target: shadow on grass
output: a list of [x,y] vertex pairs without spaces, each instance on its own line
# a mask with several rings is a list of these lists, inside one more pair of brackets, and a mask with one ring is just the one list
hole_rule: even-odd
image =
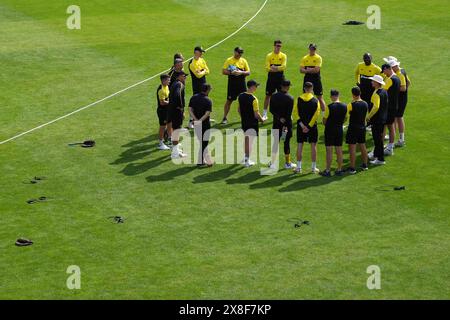
[[225,180],[227,184],[247,184],[251,183],[268,176],[261,175],[260,171],[258,170],[254,171],[252,171],[242,176],[237,178],[233,178],[227,179]]
[[219,170],[215,170],[195,177],[194,176],[193,183],[207,183],[211,182],[222,181],[230,177],[244,168],[242,165],[238,165],[237,164],[229,166],[228,165],[224,168]]
[[[124,148],[128,149],[120,154],[119,158],[110,164],[113,165],[127,164],[125,168],[119,172],[129,176],[138,175],[158,166],[170,160],[170,152],[157,150],[156,146],[156,142],[158,138],[158,134],[153,134],[138,140],[132,141],[122,146]],[[151,155],[156,152],[160,153],[162,156],[144,163],[135,163],[135,162]]]
[[195,170],[200,170],[196,168],[198,167],[194,165],[187,166],[183,165],[174,170],[168,171],[163,173],[159,175],[151,176],[146,177],[147,182],[152,183],[172,180],[177,177],[185,175]]

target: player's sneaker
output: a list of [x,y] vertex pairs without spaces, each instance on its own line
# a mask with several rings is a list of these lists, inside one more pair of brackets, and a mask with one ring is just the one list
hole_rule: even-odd
[[399,140],[399,141],[395,143],[395,147],[399,148],[400,147],[404,147],[406,145],[405,141],[403,141]]
[[287,169],[292,169],[296,168],[296,164],[290,163],[285,163],[284,168]]
[[385,148],[384,151],[384,155],[386,156],[390,156],[394,155],[394,153],[393,149],[387,148]]
[[357,172],[355,168],[350,167],[350,168],[347,169],[347,172],[352,175],[356,174]]
[[327,170],[320,172],[320,175],[324,177],[331,177],[331,172]]
[[360,168],[361,168],[362,171],[367,171],[368,169],[368,168],[367,164],[363,164],[365,163],[361,164]]
[[370,160],[374,160],[375,159],[374,154],[374,152],[372,151],[368,153],[368,157]]
[[223,118],[222,122],[220,123],[223,125],[229,124],[228,123],[228,122],[227,118]]
[[335,170],[335,176],[341,176],[345,173],[344,172],[343,170]]
[[170,150],[171,148],[162,142],[160,142],[158,146],[158,149],[161,150]]
[[297,174],[301,174],[302,172],[302,168],[298,167],[297,167],[292,171]]
[[247,168],[255,165],[255,161],[254,163],[253,161],[249,159],[246,161],[245,162],[244,166]]
[[385,161],[381,161],[377,159],[374,160],[369,162],[372,164],[375,165],[385,165],[386,163]]
[[312,168],[311,172],[314,174],[316,174],[320,173],[320,170],[317,168]]

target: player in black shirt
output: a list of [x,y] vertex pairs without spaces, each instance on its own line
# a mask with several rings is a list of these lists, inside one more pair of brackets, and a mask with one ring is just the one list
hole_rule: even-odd
[[[292,137],[292,121],[291,117],[293,109],[294,104],[294,100],[292,96],[288,93],[291,85],[291,82],[288,80],[282,80],[281,83],[281,90],[273,94],[270,100],[270,105],[269,110],[273,116],[273,123],[272,130],[279,130],[279,138],[284,140],[285,169],[293,169],[295,165],[291,163],[290,148],[290,141]],[[272,164],[276,161],[272,158]],[[278,152],[274,152],[273,154],[278,154]]]
[[256,81],[252,80],[247,82],[247,92],[242,93],[238,96],[238,100],[239,104],[238,111],[241,117],[241,122],[242,128],[245,133],[245,153],[244,164],[247,168],[255,164],[254,162],[250,160],[251,148],[252,143],[251,139],[258,135],[259,127],[257,122],[264,122],[264,121],[259,111],[259,104],[258,100],[254,95],[259,85]]
[[327,177],[332,176],[330,172],[333,154],[333,147],[335,148],[338,166],[334,174],[339,176],[343,174],[343,154],[342,150],[343,136],[343,127],[347,114],[347,105],[339,101],[339,91],[335,90],[331,90],[331,97],[332,103],[326,106],[323,122],[325,126],[326,163],[326,170],[320,173],[323,176]]
[[195,95],[190,99],[189,106],[190,115],[194,121],[194,131],[202,146],[198,156],[197,165],[201,166],[205,164],[208,166],[212,166],[212,162],[209,155],[207,151],[207,147],[209,142],[209,134],[208,130],[211,128],[210,121],[210,115],[212,111],[212,101],[208,96],[211,90],[211,85],[207,83],[201,84],[201,92]]
[[388,146],[384,149],[384,155],[393,155],[394,151],[393,150],[395,146],[395,120],[397,116],[398,110],[398,101],[400,90],[400,80],[394,72],[389,64],[383,64],[382,67],[382,71],[386,77],[384,89],[388,91],[388,114],[386,124],[386,126],[389,130],[389,142]]
[[366,119],[368,111],[368,106],[367,102],[361,99],[361,89],[357,86],[352,89],[352,94],[353,100],[347,107],[349,119],[349,124],[347,132],[346,142],[349,146],[350,161],[349,174],[356,174],[355,164],[356,160],[356,144],[360,147],[362,161],[361,170],[368,170],[368,156],[365,143],[366,141]]
[[371,127],[375,150],[368,155],[369,159],[373,159],[370,164],[379,165],[385,165],[383,145],[384,135],[383,131],[387,120],[388,104],[388,95],[386,90],[381,87],[385,85],[385,83],[380,75],[376,75],[372,77],[371,76],[372,84],[375,90],[372,96],[370,105],[369,106],[369,114],[367,117],[367,122]]
[[178,158],[186,156],[181,150],[178,145],[179,138],[179,134],[178,129],[182,128],[182,123],[184,118],[185,98],[185,82],[187,75],[184,71],[180,71],[175,73],[175,82],[171,84],[170,88],[169,101],[168,118],[168,122],[171,123],[171,127],[174,131],[172,134],[172,158]]

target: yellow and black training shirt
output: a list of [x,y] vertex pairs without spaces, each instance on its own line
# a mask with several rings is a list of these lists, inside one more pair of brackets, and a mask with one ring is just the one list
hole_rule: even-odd
[[[205,60],[201,57],[198,59],[193,58],[190,62],[189,67],[189,69],[193,78],[201,79],[202,78],[210,73],[210,71]],[[205,74],[203,75],[199,75],[198,72],[205,71]]]
[[[316,53],[312,57],[310,54],[306,55],[301,59],[300,63],[300,67],[306,68],[307,69],[309,68],[322,67],[322,57]],[[313,74],[305,74],[305,81],[309,81],[313,82],[317,80],[320,80],[320,71],[319,73]]]
[[283,72],[286,70],[287,64],[287,55],[281,52],[277,54],[275,52],[271,52],[266,56],[265,67],[267,72],[270,72],[271,68],[271,66],[277,66],[278,68],[278,72]]
[[319,100],[311,93],[304,93],[295,101],[294,110],[295,110],[294,115],[294,120],[297,120],[297,122],[301,122],[310,129],[316,125],[317,125],[317,120],[320,114],[321,109]]
[[339,102],[334,102],[326,106],[325,111],[323,118],[328,120],[326,120],[325,128],[341,128],[345,122],[347,115],[348,109],[347,111],[347,106],[345,103]]
[[369,77],[373,77],[375,75],[380,75],[382,71],[380,67],[373,63],[367,66],[364,62],[362,62],[357,65],[355,72],[355,80],[357,84],[361,84],[361,80],[364,79],[370,81]]
[[242,125],[246,127],[251,126],[258,125],[258,120],[255,116],[255,112],[259,112],[259,103],[257,98],[253,94],[246,92],[239,94],[238,99]]
[[369,107],[370,111],[367,118],[371,123],[380,124],[385,124],[387,119],[388,105],[388,96],[387,91],[382,88],[378,88],[380,89],[374,91],[371,98],[371,103]]
[[363,100],[357,100],[348,104],[347,109],[349,121],[349,127],[361,129],[364,129],[366,125],[366,119],[368,111],[368,103]]
[[164,101],[168,102],[169,98],[170,91],[169,90],[169,86],[160,85],[157,90],[157,104],[158,108],[163,108],[167,106],[160,103]]

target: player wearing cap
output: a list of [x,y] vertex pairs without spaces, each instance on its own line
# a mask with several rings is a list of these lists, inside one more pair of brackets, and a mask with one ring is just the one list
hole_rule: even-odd
[[247,167],[253,166],[255,163],[250,160],[251,148],[252,142],[254,138],[258,135],[259,127],[258,122],[264,122],[264,121],[259,111],[259,105],[258,100],[254,95],[259,85],[255,80],[251,80],[247,82],[247,91],[239,95],[238,100],[239,104],[238,111],[240,115],[242,128],[245,134],[245,141],[244,145],[245,151],[244,165]]
[[[293,109],[294,103],[294,98],[288,93],[291,85],[291,82],[288,80],[283,80],[280,85],[280,90],[271,97],[270,102],[270,111],[273,116],[273,123],[272,130],[279,130],[279,134],[280,140],[284,139],[285,168],[286,169],[292,169],[296,166],[291,162],[290,149],[290,141],[292,137],[292,121],[291,117]],[[275,162],[275,159],[272,159],[272,166]]]
[[183,117],[184,119],[185,97],[185,82],[187,74],[183,71],[173,73],[175,78],[175,82],[171,84],[170,88],[169,101],[168,122],[171,123],[171,127],[173,131],[172,135],[171,133],[173,147],[172,148],[172,158],[176,159],[177,158],[184,157],[185,155],[181,150],[178,144],[179,140],[179,134],[178,129],[182,128]]
[[386,123],[388,110],[388,96],[387,92],[383,87],[385,84],[381,75],[376,75],[372,77],[371,76],[372,84],[375,90],[372,96],[369,106],[369,113],[367,117],[367,121],[371,126],[372,133],[374,144],[374,151],[369,153],[368,157],[373,160],[369,163],[376,165],[385,165],[384,156],[383,143],[384,135],[383,131]]
[[325,103],[323,99],[323,88],[321,80],[321,73],[320,75],[322,64],[322,57],[316,53],[317,49],[317,44],[309,44],[309,54],[305,56],[301,59],[300,66],[300,73],[305,74],[304,78],[303,87],[308,82],[312,83],[314,87],[314,93],[319,101],[320,102],[321,110],[325,112]]
[[184,59],[183,55],[180,53],[175,53],[174,56],[174,60],[173,65],[169,71],[168,74],[170,77],[170,83],[174,83],[176,80],[175,73],[178,72],[183,71],[183,67]]
[[314,87],[312,83],[306,82],[304,86],[304,92],[294,103],[294,115],[297,119],[297,141],[298,145],[297,154],[297,166],[295,170],[296,173],[302,173],[302,164],[303,144],[308,141],[311,145],[312,174],[320,173],[320,171],[316,166],[318,133],[317,124],[317,120],[320,114],[320,101],[313,95]]
[[363,62],[359,63],[358,64],[355,71],[355,78],[357,86],[361,89],[361,99],[365,101],[369,104],[373,93],[374,89],[371,82],[370,77],[381,74],[381,68],[372,62],[372,55],[369,53],[365,53],[363,56]]
[[394,72],[389,64],[383,64],[382,71],[386,77],[385,82],[386,82],[383,87],[388,93],[388,113],[386,122],[386,126],[389,131],[389,143],[384,152],[385,155],[393,155],[394,151],[393,150],[395,146],[395,120],[398,110],[398,100],[400,89],[400,80]]
[[228,124],[227,118],[232,102],[236,100],[239,95],[247,90],[246,85],[245,78],[250,75],[250,69],[247,60],[242,57],[244,50],[240,47],[236,47],[234,50],[234,55],[226,60],[223,66],[222,74],[228,76],[228,81],[227,100],[224,106],[224,114],[222,124]]
[[329,177],[331,176],[331,166],[333,154],[333,147],[335,148],[338,166],[334,174],[340,177],[343,173],[343,154],[342,150],[343,138],[343,125],[346,119],[347,113],[347,104],[340,102],[339,98],[340,94],[338,90],[332,90],[330,92],[332,103],[327,106],[325,112],[323,120],[325,127],[326,165],[326,169],[320,173],[322,176]]
[[164,74],[160,76],[161,83],[157,90],[157,114],[159,121],[160,128],[159,129],[159,142],[158,149],[161,150],[171,150],[164,142],[164,135],[167,128],[168,115],[169,95],[170,91],[169,90],[170,75]]
[[400,80],[400,90],[398,100],[398,110],[396,116],[396,126],[398,127],[399,135],[399,139],[395,146],[398,147],[403,147],[405,144],[405,130],[404,113],[407,105],[408,99],[408,90],[411,83],[409,77],[404,69],[400,67],[400,62],[394,57],[391,56],[383,59],[391,65],[393,70]]
[[194,55],[193,59],[189,62],[189,69],[192,79],[193,95],[197,94],[201,92],[202,84],[206,83],[206,77],[210,72],[206,62],[202,56],[205,51],[203,48],[198,46],[194,50]]
[[[210,72],[206,62],[202,56],[205,51],[202,47],[198,46],[194,48],[194,55],[193,59],[189,63],[189,70],[191,75],[192,81],[192,85],[193,95],[197,94],[201,92],[202,84],[206,83],[206,77]],[[193,120],[191,117],[189,124],[189,128],[193,129]]]
[[352,94],[353,100],[347,107],[349,118],[349,124],[346,137],[346,142],[349,146],[350,162],[350,166],[348,170],[349,174],[356,174],[356,144],[360,147],[362,161],[361,168],[363,171],[368,170],[368,155],[365,142],[366,142],[366,119],[369,108],[367,102],[361,99],[361,89],[357,86],[352,88]]
[[267,112],[270,102],[271,97],[276,91],[280,91],[281,83],[284,79],[284,71],[286,70],[287,60],[287,55],[281,52],[282,44],[282,40],[274,40],[274,50],[266,56],[265,68],[268,73],[268,78],[266,84],[266,95],[264,105],[263,118],[266,119],[267,117]]
[[200,142],[201,148],[199,151],[199,155],[197,165],[200,166],[207,165],[211,167],[212,163],[209,156],[207,151],[207,147],[209,142],[209,134],[208,130],[211,128],[210,121],[210,115],[212,111],[212,101],[208,96],[211,90],[211,85],[207,83],[203,83],[201,86],[200,93],[196,94],[190,99],[189,106],[189,111],[191,116],[194,121],[195,127],[195,133]]

